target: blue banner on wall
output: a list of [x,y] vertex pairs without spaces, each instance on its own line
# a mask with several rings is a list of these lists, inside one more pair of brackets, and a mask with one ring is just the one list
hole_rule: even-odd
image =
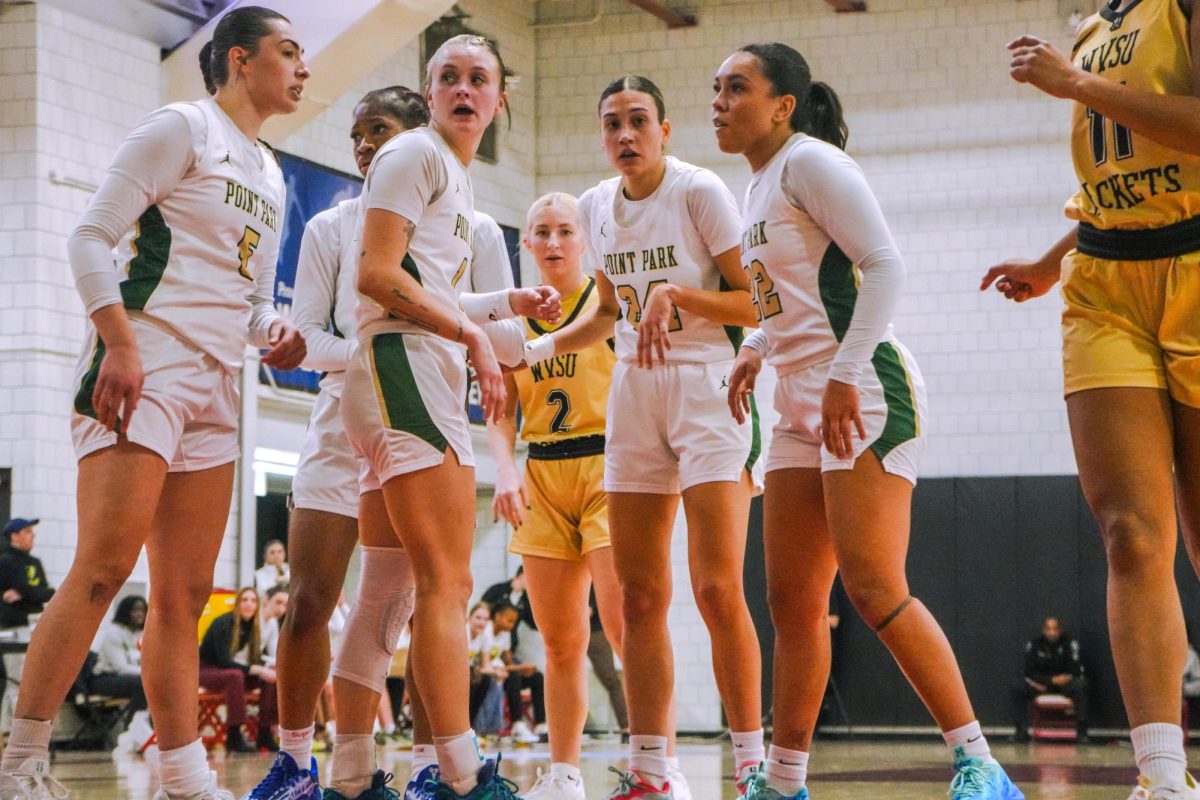
[[[278,263],[276,268],[275,303],[281,314],[290,317],[300,247],[305,226],[312,217],[341,201],[357,196],[361,190],[362,180],[358,177],[334,170],[299,157],[276,151],[280,161],[287,191],[287,201]],[[269,383],[267,369],[277,386],[314,393],[318,391],[319,373],[302,369],[283,371],[263,367],[260,373],[260,382]]]

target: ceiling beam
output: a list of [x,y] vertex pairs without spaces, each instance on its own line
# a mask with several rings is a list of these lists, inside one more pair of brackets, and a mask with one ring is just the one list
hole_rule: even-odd
[[695,16],[682,14],[672,10],[662,3],[651,0],[627,0],[630,4],[654,16],[665,23],[671,29],[696,26],[697,22]]

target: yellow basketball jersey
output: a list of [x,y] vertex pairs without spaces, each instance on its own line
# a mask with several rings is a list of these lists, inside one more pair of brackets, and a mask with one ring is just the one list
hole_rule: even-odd
[[[1200,214],[1200,158],[1173,150],[1138,134],[1080,104],[1075,104],[1072,133],[1073,162],[1082,188],[1066,205],[1067,216],[1103,229],[1143,229],[1163,227]],[[1189,95],[1191,62],[1188,22],[1176,0],[1137,0],[1123,12],[1115,13],[1107,7],[1087,20],[1081,29],[1072,52],[1072,63],[1084,70],[1124,84],[1139,91],[1168,95]]]
[[[608,396],[616,356],[610,344],[600,343],[577,353],[560,354],[515,373],[523,419],[521,435],[524,440],[535,443],[551,443],[579,437],[605,433]],[[582,311],[596,305],[595,280],[590,277],[582,287],[562,300],[563,319],[558,327],[565,326],[577,318]],[[527,338],[534,338],[557,328],[532,320],[527,320]]]

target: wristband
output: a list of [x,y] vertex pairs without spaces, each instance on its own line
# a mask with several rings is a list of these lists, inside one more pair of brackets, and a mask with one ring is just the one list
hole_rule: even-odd
[[527,341],[524,346],[525,360],[526,365],[531,365],[548,359],[554,356],[556,345],[552,336],[548,335],[543,335],[535,339]]

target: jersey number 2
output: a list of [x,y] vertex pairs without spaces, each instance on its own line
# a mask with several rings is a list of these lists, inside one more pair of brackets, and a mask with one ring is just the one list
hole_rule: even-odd
[[[634,285],[622,284],[615,287],[616,293],[621,300],[625,302],[627,306],[626,319],[636,328],[641,321],[643,304]],[[682,322],[677,308],[672,307],[672,320],[667,331],[674,332],[682,330]],[[657,285],[666,284],[667,280],[655,280],[647,284],[646,299]]]
[[239,273],[248,280],[253,280],[253,276],[250,273],[248,267],[249,260],[259,245],[261,237],[259,233],[247,225],[238,244]]
[[782,312],[781,304],[773,283],[761,261],[755,258],[746,268],[752,294],[753,303],[759,321],[772,317]]
[[566,419],[572,409],[569,396],[563,389],[554,389],[547,394],[547,403],[558,407],[550,425],[550,432],[555,434],[568,432],[572,429],[570,424],[566,423]]

